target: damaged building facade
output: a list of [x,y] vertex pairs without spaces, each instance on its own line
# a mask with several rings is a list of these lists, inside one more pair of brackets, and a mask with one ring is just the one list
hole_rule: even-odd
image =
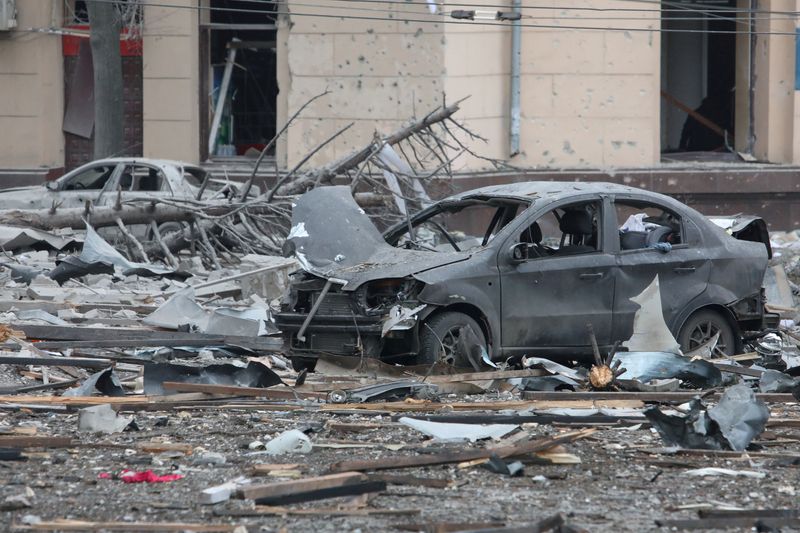
[[[800,160],[800,120],[795,103],[796,17],[786,15],[798,9],[792,0],[764,0],[753,13],[747,0],[714,3],[680,2],[662,6],[631,1],[561,2],[558,8],[523,6],[521,21],[496,21],[496,13],[475,2],[464,2],[461,19],[454,19],[450,8],[422,2],[351,3],[334,0],[277,3],[234,0],[144,0],[141,22],[123,35],[121,48],[125,73],[127,154],[189,161],[236,161],[261,148],[304,103],[326,89],[331,92],[305,109],[273,151],[277,167],[289,168],[342,127],[353,122],[351,130],[318,152],[310,164],[329,161],[369,141],[376,131],[392,131],[411,116],[442,102],[463,99],[461,119],[487,142],[466,139],[479,154],[527,169],[653,169],[674,152],[721,149],[749,154],[759,162],[795,164]],[[55,176],[89,159],[92,125],[86,118],[92,88],[86,77],[88,29],[83,0],[30,0],[16,3],[16,26],[0,33],[0,80],[5,98],[0,109],[0,128],[15,132],[0,149],[3,171],[9,181]],[[488,161],[466,155],[457,161],[456,169],[467,172],[487,169]],[[634,175],[627,183],[675,193],[668,184],[651,183]],[[694,110],[712,126],[687,120],[687,109]],[[769,190],[792,193],[795,188],[785,183]],[[709,184],[706,192],[719,192],[721,184]],[[727,204],[722,211],[740,210],[738,204]],[[758,172],[751,169],[738,178],[750,178]]]

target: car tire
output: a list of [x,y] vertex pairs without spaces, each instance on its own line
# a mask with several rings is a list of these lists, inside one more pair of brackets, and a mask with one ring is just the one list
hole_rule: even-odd
[[455,350],[458,341],[461,328],[466,327],[471,328],[484,349],[488,348],[485,337],[479,324],[472,318],[464,313],[452,311],[446,311],[434,315],[420,325],[419,339],[420,349],[417,358],[417,364],[431,364],[438,362],[461,368],[473,368],[480,370],[480,362],[476,360],[478,367],[470,361],[470,357],[466,354],[460,353]]
[[678,337],[681,348],[685,353],[695,349],[709,340],[718,332],[720,333],[718,343],[713,353],[713,357],[723,357],[735,355],[738,343],[734,329],[726,318],[718,312],[709,309],[705,309],[693,313],[686,321],[682,327]]

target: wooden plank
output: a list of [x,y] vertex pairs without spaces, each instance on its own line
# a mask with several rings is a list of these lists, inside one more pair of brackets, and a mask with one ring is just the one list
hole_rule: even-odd
[[749,530],[760,525],[760,531],[774,531],[778,528],[785,527],[800,527],[800,518],[794,517],[769,517],[759,518],[737,517],[727,517],[723,518],[702,518],[698,519],[654,520],[657,526],[666,528],[682,530],[711,530],[736,528],[742,530]]
[[385,482],[368,480],[361,482],[351,483],[339,486],[311,490],[284,495],[258,498],[255,499],[255,503],[259,505],[269,505],[299,503],[346,496],[352,496],[385,491],[387,486]]
[[[352,404],[325,404],[320,407],[321,410],[330,411],[374,411],[397,412],[424,412],[437,411],[443,409],[458,411],[482,411],[563,408],[598,408],[602,407],[615,408],[638,408],[644,406],[640,399],[589,399],[572,398],[568,395],[580,394],[572,392],[565,393],[555,393],[560,395],[557,400],[531,400],[484,402],[453,402],[449,403],[423,402],[417,403],[395,402],[376,402]],[[626,394],[624,393],[610,393],[614,394]]]
[[325,399],[327,395],[320,392],[295,392],[290,389],[243,387],[236,386],[175,382],[163,382],[162,386],[166,390],[172,390],[182,392],[200,392],[210,394],[220,394],[234,396],[246,396],[259,397],[273,399],[285,399],[292,400],[300,398],[303,399]]
[[251,509],[220,510],[214,513],[219,516],[235,516],[239,517],[258,516],[282,516],[286,515],[297,516],[374,516],[378,515],[399,516],[407,516],[418,515],[421,513],[420,509],[368,509],[358,508],[354,509],[342,508],[318,508],[302,509],[272,506],[257,505]]
[[[678,402],[682,403],[690,400],[696,396],[702,395],[704,391],[697,391],[648,393],[650,392],[609,392],[601,391],[583,392],[556,392],[524,391],[520,394],[527,400],[563,400],[567,399],[580,400],[605,400],[618,399],[623,400],[627,399],[648,402],[661,402],[665,403]],[[789,393],[756,393],[756,397],[764,402],[785,403],[798,401]],[[714,393],[702,397],[718,399],[722,396],[718,393]]]
[[250,471],[250,475],[256,476],[269,475],[273,472],[297,470],[306,470],[306,464],[296,463],[289,463],[281,464],[275,463],[277,464],[259,464],[253,465]]
[[135,444],[135,448],[146,453],[160,453],[172,451],[176,451],[181,452],[187,455],[191,455],[193,451],[193,447],[191,444],[179,443],[155,442],[143,442]]
[[340,487],[350,484],[362,483],[368,480],[366,475],[355,472],[343,472],[341,473],[289,481],[265,484],[255,484],[243,486],[237,491],[237,495],[246,499],[257,499],[287,497],[294,494]]
[[35,447],[50,448],[58,448],[69,447],[73,445],[73,439],[69,437],[33,436],[0,436],[0,448],[31,448]]
[[397,485],[436,488],[446,488],[452,485],[451,481],[443,479],[425,478],[407,475],[371,474],[368,479],[379,481],[382,481],[390,485]]
[[[275,350],[282,346],[282,340],[277,338],[230,336],[157,330],[138,328],[98,328],[74,326],[33,325],[29,324],[12,324],[11,327],[23,331],[28,339],[38,339],[44,341],[73,341],[70,345],[61,346],[87,347],[162,346],[197,346],[217,344],[226,344],[256,349]],[[132,342],[139,340],[139,344]]]
[[381,458],[373,460],[363,460],[343,461],[332,464],[330,468],[330,472],[341,472],[394,469],[457,463],[479,459],[487,458],[494,454],[501,458],[530,454],[549,449],[561,444],[574,441],[592,434],[594,429],[563,433],[556,436],[508,446],[498,446],[480,449],[455,449],[441,453],[412,456],[400,456]]
[[73,366],[85,368],[102,369],[113,365],[113,361],[107,359],[95,358],[61,357],[46,357],[24,356],[0,356],[0,364],[25,365],[48,366],[64,366],[66,367]]
[[27,525],[11,524],[12,531],[113,531],[136,532],[175,532],[232,533],[237,529],[237,525],[223,524],[160,522],[99,522],[78,520],[58,519],[59,520],[45,521]]

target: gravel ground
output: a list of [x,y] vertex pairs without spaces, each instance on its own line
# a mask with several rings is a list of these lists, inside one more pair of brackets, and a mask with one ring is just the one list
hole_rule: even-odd
[[[796,507],[800,480],[796,466],[779,466],[774,459],[726,460],[721,458],[650,454],[643,449],[662,446],[659,436],[647,427],[602,427],[589,437],[563,447],[580,458],[581,464],[563,465],[528,464],[521,477],[506,477],[478,467],[460,469],[454,465],[407,469],[387,473],[450,480],[449,489],[394,485],[368,500],[365,508],[419,510],[417,516],[231,516],[234,511],[252,507],[252,502],[235,499],[209,507],[196,504],[198,491],[248,474],[251,466],[260,463],[301,463],[304,476],[325,474],[330,464],[337,461],[419,453],[442,447],[413,430],[393,423],[388,415],[338,414],[309,410],[295,411],[226,408],[138,412],[134,417],[141,430],[105,436],[77,432],[77,414],[16,412],[0,412],[0,428],[6,432],[26,426],[35,426],[38,436],[69,436],[81,444],[68,448],[33,452],[28,462],[0,462],[0,506],[5,498],[32,491],[29,508],[0,512],[0,523],[15,524],[30,515],[46,520],[61,518],[104,521],[219,523],[243,525],[249,531],[391,531],[402,525],[442,522],[502,522],[508,525],[530,524],[559,512],[565,514],[569,523],[592,531],[655,531],[655,519],[696,518],[695,511],[675,509],[690,504],[728,505],[747,509]],[[274,457],[249,455],[248,444],[256,440],[265,442],[285,429],[316,427],[311,437],[316,446],[309,454]],[[180,481],[154,484],[125,484],[118,480],[97,478],[101,472],[116,472],[125,469],[184,474]],[[799,428],[772,427],[757,440],[769,452],[798,452]],[[764,472],[764,479],[724,477],[695,478],[685,475],[686,470],[709,466]],[[189,444],[193,453],[145,453],[136,449],[138,443],[154,441]],[[328,421],[381,424],[378,428],[353,433],[324,427]],[[773,417],[800,419],[800,409],[795,404],[771,407]],[[354,505],[352,500],[339,499],[290,506],[294,509]],[[522,429],[539,438],[565,429],[559,427],[527,425]],[[199,464],[210,451],[225,456],[225,464]],[[364,443],[363,449],[322,447],[333,442]],[[385,444],[404,444],[403,450],[389,451]]]

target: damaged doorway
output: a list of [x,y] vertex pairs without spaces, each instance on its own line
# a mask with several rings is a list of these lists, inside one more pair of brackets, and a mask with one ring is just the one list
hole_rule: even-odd
[[202,142],[204,159],[216,160],[256,155],[276,133],[277,70],[276,51],[276,2],[256,2],[241,0],[208,0],[207,21],[201,25],[201,82],[204,88],[201,92]]
[[735,119],[736,33],[730,33],[736,31],[736,0],[731,0],[670,2],[662,7],[662,28],[669,31],[662,32],[661,59],[661,146],[664,160],[724,160],[731,157]]

